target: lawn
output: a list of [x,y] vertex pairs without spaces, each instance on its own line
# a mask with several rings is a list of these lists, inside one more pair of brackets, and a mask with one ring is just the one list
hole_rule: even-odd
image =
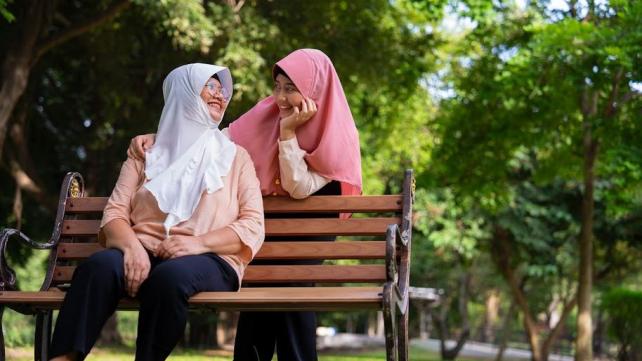
[[[231,353],[226,351],[200,350],[176,350],[168,360],[175,361],[232,361]],[[378,351],[335,353],[324,353],[320,355],[320,361],[385,361],[385,350],[378,350]],[[133,358],[133,349],[129,348],[95,348],[86,360],[89,361],[131,361]],[[28,348],[11,348],[7,350],[7,359],[15,361],[28,361],[33,360],[32,350]],[[416,348],[411,348],[410,353],[410,360],[415,361],[434,361],[441,360],[437,354]]]

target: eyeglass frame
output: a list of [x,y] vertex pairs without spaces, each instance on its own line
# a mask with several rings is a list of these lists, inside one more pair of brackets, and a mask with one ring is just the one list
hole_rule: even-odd
[[221,85],[221,86],[213,82],[208,82],[203,86],[208,89],[208,91],[211,95],[215,96],[219,93],[228,103],[229,99],[230,101],[231,95],[227,89]]

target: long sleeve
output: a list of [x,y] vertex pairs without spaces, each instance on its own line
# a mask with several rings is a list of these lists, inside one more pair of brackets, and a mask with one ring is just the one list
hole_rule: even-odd
[[114,219],[122,219],[131,225],[131,214],[132,206],[131,201],[142,181],[143,173],[143,162],[128,158],[122,165],[119,177],[108,201],[104,210],[103,217],[100,226],[101,228]]
[[285,141],[279,141],[279,164],[280,168],[281,184],[284,190],[288,192],[292,198],[300,199],[308,197],[330,182],[332,180],[322,176],[314,171],[310,170],[304,158],[306,152],[300,148],[296,137]]
[[239,237],[244,245],[248,247],[251,251],[251,257],[253,258],[260,248],[264,240],[265,234],[263,208],[263,202],[258,179],[252,162],[249,155],[245,150],[239,147],[238,151],[243,153],[244,159],[242,163],[238,183],[239,214],[237,219],[227,226],[235,232]]

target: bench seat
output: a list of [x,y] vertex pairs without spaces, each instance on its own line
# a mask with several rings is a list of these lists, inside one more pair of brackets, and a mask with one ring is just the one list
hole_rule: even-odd
[[[408,295],[414,185],[413,173],[409,170],[405,175],[402,193],[397,195],[361,196],[312,196],[301,201],[285,197],[264,197],[265,233],[272,241],[264,243],[254,258],[262,264],[250,264],[245,271],[240,292],[201,292],[188,299],[190,308],[212,310],[270,311],[344,311],[383,310],[387,361],[408,360]],[[104,249],[96,240],[107,197],[89,197],[84,194],[84,180],[79,173],[71,172],[64,178],[52,234],[48,243],[36,242],[18,230],[6,228],[0,232],[0,321],[5,308],[36,316],[34,360],[47,360],[53,320],[53,311],[60,308],[76,267],[89,256]],[[50,252],[47,271],[39,291],[21,291],[17,289],[15,273],[7,263],[6,250],[9,242],[18,242],[33,249]],[[119,302],[119,309],[134,310],[138,307],[137,300],[125,298]],[[0,331],[0,360],[4,360],[4,337]],[[315,241],[305,240],[311,236],[322,236],[323,240]],[[338,217],[338,213],[353,213],[352,217]],[[302,287],[302,284],[316,284],[316,287]]]

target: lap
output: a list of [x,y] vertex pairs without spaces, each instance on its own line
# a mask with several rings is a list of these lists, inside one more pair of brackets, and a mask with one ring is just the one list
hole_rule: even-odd
[[224,260],[213,254],[195,255],[185,256],[173,259],[163,260],[154,259],[152,262],[152,269],[147,279],[144,283],[150,282],[155,283],[159,282],[169,287],[176,286],[183,286],[188,288],[189,293],[208,291],[230,291],[235,289],[236,283],[234,271],[226,265]]

